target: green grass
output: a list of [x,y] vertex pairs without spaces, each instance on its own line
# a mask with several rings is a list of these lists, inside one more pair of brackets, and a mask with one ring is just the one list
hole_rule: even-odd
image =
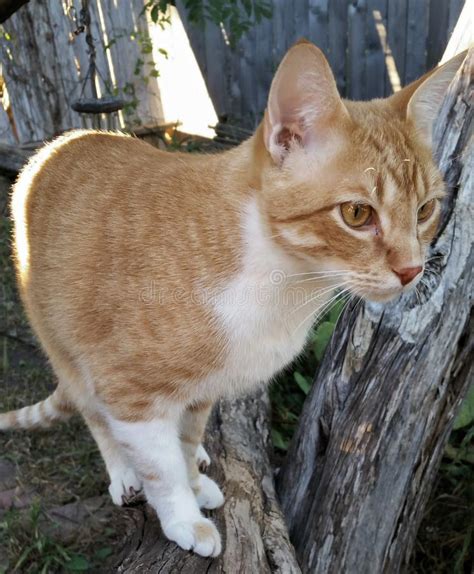
[[[57,572],[84,572],[99,571],[103,568],[105,560],[112,554],[113,550],[112,546],[102,546],[98,548],[91,536],[82,536],[68,543],[60,542],[55,538],[55,530],[59,530],[60,526],[54,523],[43,510],[39,502],[35,502],[26,514],[13,510],[9,511],[0,522],[0,534],[5,541],[8,561],[4,567],[0,566],[0,573],[49,574]],[[102,533],[102,537],[112,535],[113,531]]]

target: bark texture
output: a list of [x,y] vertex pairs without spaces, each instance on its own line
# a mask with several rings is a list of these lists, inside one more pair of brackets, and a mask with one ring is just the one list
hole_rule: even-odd
[[449,196],[438,237],[433,247],[426,275],[427,287],[389,306],[365,305],[359,308],[355,305],[342,317],[314,383],[279,481],[279,493],[302,571],[323,574],[347,572],[354,574],[397,573],[406,566],[453,420],[473,374],[472,290],[473,280],[473,191],[472,108],[472,70],[474,53],[472,49],[451,86],[440,115],[435,135],[439,164],[449,187]]
[[212,460],[211,474],[223,488],[226,499],[224,507],[216,512],[208,513],[216,519],[223,541],[223,554],[217,559],[206,559],[184,551],[163,537],[155,514],[147,506],[128,510],[130,525],[122,555],[114,571],[125,573],[196,574],[200,573],[257,574],[275,573],[284,574],[301,574],[290,542],[283,517],[276,500],[272,470],[268,456],[269,442],[269,403],[265,391],[254,396],[233,401],[222,401],[214,412],[209,429],[207,447]]

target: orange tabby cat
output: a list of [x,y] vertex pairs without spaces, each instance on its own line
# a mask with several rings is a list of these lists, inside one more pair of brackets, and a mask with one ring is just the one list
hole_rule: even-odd
[[225,500],[217,485],[197,468],[200,461],[209,462],[201,443],[211,405],[222,395],[245,391],[269,380],[302,350],[316,314],[325,308],[337,289],[377,301],[389,300],[415,285],[422,275],[426,250],[436,230],[444,183],[430,156],[431,129],[445,91],[461,61],[462,55],[388,99],[361,103],[341,101],[326,59],[314,45],[302,41],[290,49],[273,79],[264,120],[253,137],[232,151],[208,156],[164,153],[136,139],[117,134],[80,131],[67,134],[41,150],[21,173],[13,191],[14,242],[19,288],[31,323],[59,379],[56,391],[42,403],[0,416],[0,429],[46,425],[80,411],[99,446],[109,474],[111,499],[119,505],[133,490],[142,489],[159,516],[165,535],[182,547],[204,556],[218,556],[222,545],[215,525],[201,514],[200,508],[215,509]]

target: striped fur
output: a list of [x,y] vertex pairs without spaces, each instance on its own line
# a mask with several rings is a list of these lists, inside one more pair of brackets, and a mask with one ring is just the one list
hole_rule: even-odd
[[66,420],[70,418],[74,411],[73,406],[66,401],[58,388],[48,398],[33,405],[19,409],[0,414],[0,431],[19,429],[46,428],[50,427],[53,423]]

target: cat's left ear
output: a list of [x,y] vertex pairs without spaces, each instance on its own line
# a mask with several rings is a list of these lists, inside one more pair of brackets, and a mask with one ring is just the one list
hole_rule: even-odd
[[263,124],[265,145],[275,164],[280,164],[294,145],[307,146],[311,144],[323,145],[348,113],[338,93],[336,83],[328,63],[322,52],[314,44],[301,39],[287,52],[280,65],[272,82]]
[[438,115],[448,87],[465,58],[467,53],[465,50],[444,64],[433,70],[420,79],[389,98],[389,103],[403,113],[405,117],[413,122],[417,131],[427,145],[432,146],[432,133],[435,120]]

